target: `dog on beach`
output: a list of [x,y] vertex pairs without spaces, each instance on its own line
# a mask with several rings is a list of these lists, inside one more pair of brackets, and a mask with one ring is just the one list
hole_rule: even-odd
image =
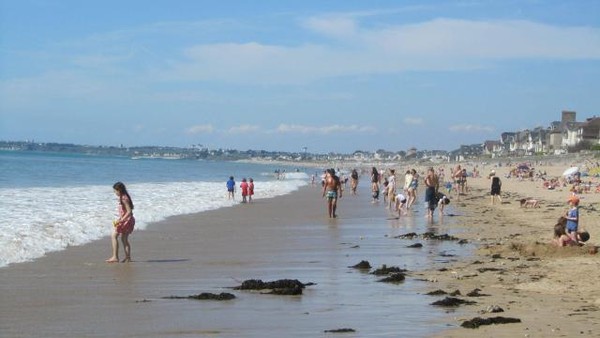
[[531,198],[524,198],[520,200],[520,206],[523,208],[538,208],[540,207],[539,202],[538,200]]

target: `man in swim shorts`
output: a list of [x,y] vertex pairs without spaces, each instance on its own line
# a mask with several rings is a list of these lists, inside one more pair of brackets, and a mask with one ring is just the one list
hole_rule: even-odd
[[330,218],[337,218],[336,212],[337,206],[337,202],[338,198],[342,198],[342,189],[341,184],[339,178],[335,173],[335,169],[327,169],[325,179],[323,186],[323,197],[327,198],[328,213]]

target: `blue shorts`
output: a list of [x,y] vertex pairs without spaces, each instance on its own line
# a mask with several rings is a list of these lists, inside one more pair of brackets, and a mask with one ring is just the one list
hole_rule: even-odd
[[326,195],[328,199],[336,199],[337,197],[337,191],[333,190],[329,190]]

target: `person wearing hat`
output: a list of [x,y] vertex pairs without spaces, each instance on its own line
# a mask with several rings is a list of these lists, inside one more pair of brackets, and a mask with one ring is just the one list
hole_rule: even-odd
[[567,221],[566,224],[566,232],[572,239],[576,243],[578,243],[578,238],[577,234],[579,217],[579,204],[580,200],[578,196],[572,195],[568,200],[570,208],[567,212],[565,217]]

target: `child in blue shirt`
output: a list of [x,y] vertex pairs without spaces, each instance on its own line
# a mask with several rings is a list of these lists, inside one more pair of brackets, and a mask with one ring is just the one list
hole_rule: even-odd
[[234,199],[235,188],[235,184],[234,177],[230,175],[229,179],[226,184],[228,192],[228,199]]
[[578,207],[580,200],[577,196],[573,195],[569,199],[568,201],[570,208],[567,212],[566,217],[567,222],[566,223],[566,232],[568,236],[576,243],[578,243],[577,233],[578,227],[579,214]]

